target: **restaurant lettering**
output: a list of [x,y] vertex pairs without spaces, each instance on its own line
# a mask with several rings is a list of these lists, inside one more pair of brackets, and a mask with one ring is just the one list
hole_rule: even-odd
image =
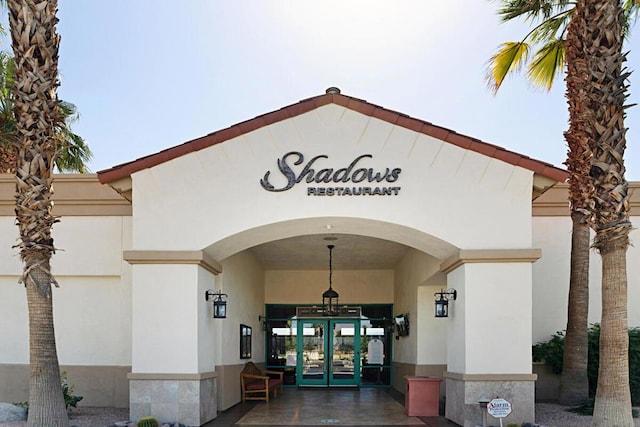
[[[318,155],[305,162],[304,154],[292,151],[277,160],[278,170],[287,182],[278,188],[271,184],[271,171],[267,171],[260,181],[261,186],[267,191],[276,192],[286,191],[303,182],[310,185],[307,189],[307,196],[376,196],[397,195],[402,187],[389,185],[397,181],[401,172],[401,168],[387,168],[379,170],[366,166],[366,160],[374,157],[370,154],[364,154],[357,157],[347,165],[336,169],[329,167],[322,167],[322,160],[328,159],[328,155]],[[334,184],[317,186],[313,184]]]

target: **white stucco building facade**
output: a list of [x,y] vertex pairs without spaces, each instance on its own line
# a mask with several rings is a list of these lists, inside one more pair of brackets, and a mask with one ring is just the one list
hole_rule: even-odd
[[[87,404],[129,407],[132,418],[151,415],[199,426],[240,401],[239,373],[247,360],[240,358],[238,326],[242,324],[253,328],[251,360],[264,365],[272,364],[274,327],[297,319],[270,315],[270,311],[320,304],[327,285],[327,243],[335,244],[333,283],[343,305],[388,308],[393,314],[406,313],[411,322],[410,335],[387,341],[386,386],[404,391],[403,375],[428,375],[443,378],[442,396],[446,399],[446,417],[465,427],[477,422],[478,399],[499,395],[515,403],[509,422],[534,421],[535,381],[530,346],[566,327],[571,224],[563,169],[333,91],[300,102],[203,137],[93,175],[60,175],[55,182],[55,213],[63,218],[52,231],[58,251],[52,259],[53,272],[62,286],[53,293],[59,360]],[[13,180],[0,175],[0,316],[4,326],[0,342],[0,401],[26,400],[28,370],[28,320],[24,290],[17,282],[22,268],[13,244],[17,235],[13,214]],[[455,288],[457,295],[447,318],[434,318],[434,292]],[[211,304],[203,298],[207,290],[219,290],[228,295],[227,319],[212,319]],[[592,256],[591,319],[599,322],[599,256]],[[629,307],[639,307],[640,266],[629,263]],[[305,386],[302,366],[291,365],[292,386]],[[629,325],[640,325],[640,310],[629,310]],[[628,256],[637,256],[637,248],[631,247]]]

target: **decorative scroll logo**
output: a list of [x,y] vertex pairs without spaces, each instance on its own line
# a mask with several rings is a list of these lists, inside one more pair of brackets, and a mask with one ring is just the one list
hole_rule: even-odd
[[[383,171],[361,166],[366,160],[374,157],[370,154],[364,154],[357,157],[347,166],[336,169],[332,168],[316,168],[315,163],[320,163],[320,159],[328,159],[328,155],[319,155],[312,158],[305,163],[304,155],[300,152],[292,151],[277,160],[278,169],[287,182],[279,189],[270,183],[271,171],[267,171],[260,181],[261,186],[266,190],[272,192],[281,192],[291,189],[297,184],[304,182],[308,184],[335,184],[339,186],[307,186],[307,195],[324,196],[398,195],[401,187],[397,186],[385,186],[383,185],[397,182],[402,168],[387,168]],[[362,186],[362,184],[384,184],[381,186]],[[348,184],[360,184],[356,186]]]

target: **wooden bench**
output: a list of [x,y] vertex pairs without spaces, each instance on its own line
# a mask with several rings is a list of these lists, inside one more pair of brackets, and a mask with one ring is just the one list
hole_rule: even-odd
[[264,400],[268,403],[270,393],[273,392],[273,396],[276,397],[279,389],[282,394],[283,390],[283,372],[265,370],[261,370],[252,362],[247,362],[241,374],[242,401],[251,400]]

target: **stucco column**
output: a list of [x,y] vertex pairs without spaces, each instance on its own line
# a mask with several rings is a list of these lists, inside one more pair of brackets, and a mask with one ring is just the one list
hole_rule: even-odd
[[144,416],[153,416],[162,421],[177,421],[190,426],[199,426],[216,417],[217,411],[216,381],[214,349],[215,324],[211,316],[211,304],[205,301],[205,290],[215,288],[215,274],[220,272],[219,264],[207,259],[201,251],[125,251],[124,258],[133,265],[132,280],[132,371],[129,375],[130,401],[130,416],[134,421]]
[[448,287],[457,290],[457,300],[449,303],[446,386],[446,417],[466,427],[478,425],[482,419],[478,401],[498,397],[510,400],[514,412],[502,421],[507,423],[535,422],[534,396],[536,375],[532,374],[532,263],[540,257],[540,249],[516,249],[511,250],[463,250],[455,257],[443,263],[442,271],[447,274]]

